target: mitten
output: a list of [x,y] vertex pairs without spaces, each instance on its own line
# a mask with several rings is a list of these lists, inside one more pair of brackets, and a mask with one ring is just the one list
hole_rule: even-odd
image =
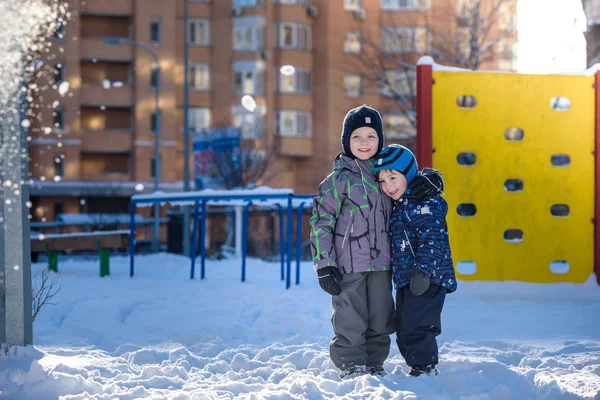
[[420,296],[425,293],[428,289],[430,285],[430,276],[426,273],[419,269],[416,269],[412,274],[410,279],[409,288],[410,292],[415,296]]
[[429,169],[428,173],[425,175],[421,173],[416,176],[408,186],[410,190],[410,196],[418,200],[426,200],[443,191],[443,179],[437,170]]
[[331,295],[339,295],[341,292],[341,288],[338,283],[342,278],[340,273],[336,266],[327,266],[317,270],[317,274],[320,286],[323,290]]

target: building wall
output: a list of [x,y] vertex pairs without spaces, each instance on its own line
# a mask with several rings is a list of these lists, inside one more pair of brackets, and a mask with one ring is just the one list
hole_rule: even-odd
[[[342,121],[348,109],[368,103],[386,113],[398,112],[397,103],[378,94],[381,89],[364,78],[370,71],[364,58],[368,51],[367,42],[379,45],[381,26],[430,26],[432,30],[445,29],[450,37],[456,36],[455,19],[444,17],[456,12],[456,0],[431,0],[432,6],[428,10],[410,11],[381,11],[381,0],[363,0],[365,18],[358,18],[353,10],[345,10],[343,0],[311,0],[319,16],[310,16],[305,5],[290,5],[264,0],[260,6],[242,8],[239,16],[232,16],[232,0],[214,0],[209,2],[189,1],[188,18],[210,21],[207,45],[189,44],[189,62],[208,65],[210,85],[207,89],[190,89],[189,108],[210,108],[210,127],[232,125],[234,107],[239,107],[241,98],[234,90],[234,68],[241,63],[264,64],[264,92],[254,95],[258,105],[264,108],[264,136],[244,143],[246,147],[271,150],[277,153],[262,184],[274,187],[292,187],[297,193],[314,193],[321,180],[330,172],[333,159],[341,151],[340,138]],[[55,41],[45,67],[49,68],[58,62],[62,63],[70,90],[63,95],[50,86],[34,103],[40,106],[34,110],[40,117],[31,126],[31,173],[33,180],[55,180],[55,158],[64,156],[64,174],[60,180],[91,182],[153,182],[152,165],[155,135],[151,130],[151,117],[154,110],[156,89],[151,86],[151,76],[154,64],[153,56],[144,48],[121,44],[114,46],[105,43],[105,38],[127,38],[152,47],[158,55],[160,70],[160,129],[161,182],[174,182],[183,180],[184,71],[183,0],[168,2],[160,0],[68,0],[72,17],[68,24],[64,41]],[[236,18],[260,18],[264,20],[263,48],[255,51],[237,51],[233,49],[234,29]],[[313,134],[309,137],[278,136],[277,110],[295,110],[311,112]],[[310,49],[280,48],[279,43],[280,22],[300,23],[310,28],[313,42]],[[311,72],[310,93],[283,93],[280,87],[280,67],[288,64]],[[363,56],[345,53],[344,44],[347,30],[361,30],[363,37]],[[356,98],[345,94],[344,78],[349,72],[363,75],[362,94]],[[64,130],[52,127],[56,105],[64,112]],[[161,22],[160,43],[152,43],[150,26],[153,21]],[[499,57],[495,56],[480,67],[484,69],[498,69]],[[401,59],[414,65],[421,54],[409,53]],[[414,149],[413,138],[387,141],[403,143]],[[190,156],[190,171],[193,178],[193,164]],[[40,87],[48,81],[40,78]]]

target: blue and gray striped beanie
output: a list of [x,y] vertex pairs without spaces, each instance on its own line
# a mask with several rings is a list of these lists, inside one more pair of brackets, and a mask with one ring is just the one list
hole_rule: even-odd
[[396,170],[405,176],[409,184],[417,176],[418,170],[417,160],[412,152],[407,148],[398,144],[391,144],[384,147],[380,153],[375,156],[374,169],[375,174],[382,170]]

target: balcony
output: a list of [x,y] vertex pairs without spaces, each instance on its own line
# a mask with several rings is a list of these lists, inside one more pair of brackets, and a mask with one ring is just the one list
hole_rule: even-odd
[[80,164],[81,178],[85,181],[125,181],[132,180],[130,172],[130,153],[106,153],[94,151],[95,152],[81,152]]
[[133,46],[124,45],[112,46],[105,43],[103,37],[81,38],[81,45],[80,49],[81,59],[94,60],[117,61],[133,61]]
[[100,85],[83,83],[81,90],[81,103],[87,105],[104,105],[108,106],[131,107],[134,103],[134,99],[133,88],[129,86],[117,87],[111,87],[107,89]]
[[96,15],[132,15],[133,11],[133,0],[89,0],[81,3],[80,14]]
[[279,154],[281,155],[295,157],[311,157],[313,154],[313,143],[312,138],[292,137],[279,137]]
[[85,152],[102,152],[115,153],[130,152],[133,148],[132,144],[133,136],[132,131],[128,129],[109,129],[105,130],[96,130],[84,131],[82,138],[81,150]]

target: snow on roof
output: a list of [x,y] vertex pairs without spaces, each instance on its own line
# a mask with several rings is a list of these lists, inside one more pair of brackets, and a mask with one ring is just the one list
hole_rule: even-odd
[[[174,193],[155,192],[150,194],[143,194],[131,196],[133,201],[144,201],[144,203],[136,203],[136,207],[150,207],[153,203],[148,201],[157,199],[164,200],[161,205],[167,204],[174,205],[192,205],[196,202],[204,198],[212,198],[207,201],[207,205],[232,206],[245,206],[249,199],[232,199],[233,196],[246,196],[279,195],[283,197],[280,199],[252,199],[253,205],[260,206],[274,206],[278,204],[284,207],[288,205],[288,200],[287,196],[295,194],[292,189],[275,189],[263,186],[257,188],[251,189],[216,190],[208,189],[197,191]],[[297,208],[302,203],[306,203],[310,201],[313,196],[304,196],[301,198],[296,198],[292,199],[292,207]]]
[[[130,224],[130,214],[59,214],[56,219],[56,220],[64,223],[68,225],[98,225],[121,224]],[[144,222],[145,218],[135,214],[135,221],[138,223]]]
[[431,65],[433,71],[442,71],[463,72],[473,72],[472,70],[439,64],[434,61],[433,57],[429,56],[423,56],[418,60],[417,65]]

